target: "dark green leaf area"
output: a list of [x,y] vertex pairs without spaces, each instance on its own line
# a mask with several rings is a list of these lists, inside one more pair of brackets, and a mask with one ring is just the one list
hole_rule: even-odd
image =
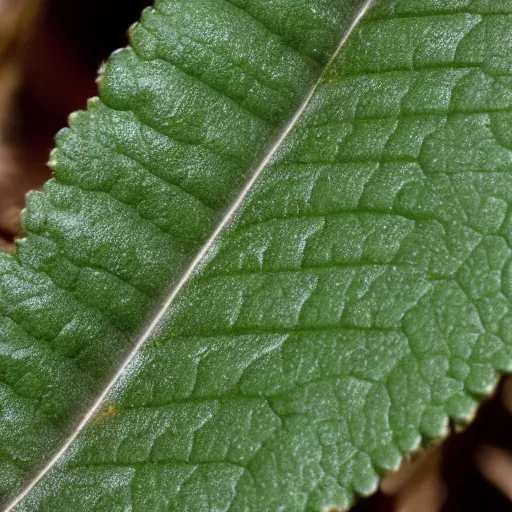
[[0,254],[0,497],[14,494],[54,451],[71,430],[76,418],[101,391],[166,293],[175,284],[280,131],[296,111],[315,82],[354,17],[359,0],[280,0],[272,2],[256,0],[159,0],[131,30],[132,46],[114,54],[101,72],[99,98],[90,99],[87,111],[70,115],[70,127],[60,133],[49,163],[56,173],[40,193],[31,194],[23,220],[27,238],[19,241],[15,257]]
[[512,371],[511,307],[512,101],[512,5],[508,2],[381,0],[359,26],[321,82],[307,110],[262,175],[232,225],[221,236],[209,258],[177,298],[158,334],[145,346],[106,403],[104,412],[80,435],[67,458],[31,493],[19,510],[87,510],[322,511],[349,506],[357,495],[373,492],[383,471],[397,468],[403,456],[431,439],[447,434],[449,420],[469,421],[480,399],[494,389],[500,371]]

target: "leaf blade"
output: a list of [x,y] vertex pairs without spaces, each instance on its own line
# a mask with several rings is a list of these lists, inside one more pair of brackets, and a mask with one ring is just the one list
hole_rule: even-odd
[[[267,168],[238,216],[203,269],[182,292],[159,335],[143,349],[140,360],[121,387],[109,397],[119,413],[103,422],[91,425],[74,447],[76,451],[28,498],[27,511],[42,505],[55,510],[78,492],[80,503],[87,498],[87,483],[96,481],[98,466],[120,487],[99,489],[95,498],[145,511],[169,504],[180,509],[264,510],[268,509],[317,510],[348,505],[357,493],[372,492],[380,472],[397,466],[403,453],[416,448],[422,440],[443,435],[449,417],[466,421],[476,408],[475,395],[484,396],[496,382],[498,371],[510,371],[512,360],[507,327],[510,321],[507,279],[510,258],[508,205],[512,199],[507,131],[511,101],[504,63],[488,57],[510,23],[510,12],[489,12],[492,6],[450,4],[438,10],[436,2],[381,2],[359,27],[273,163]],[[383,49],[382,56],[367,57],[369,48]],[[382,12],[401,16],[382,19]],[[383,43],[383,33],[393,44]],[[432,55],[440,64],[431,66]]]
[[[134,46],[114,56],[100,78],[101,99],[91,99],[88,110],[71,116],[70,128],[58,135],[58,149],[50,160],[57,177],[29,200],[24,220],[27,237],[19,242],[16,258],[1,255],[1,292],[2,334],[7,341],[3,362],[4,400],[17,414],[4,415],[1,494],[11,494],[67,432],[74,415],[97,393],[108,375],[133,343],[132,339],[169,284],[175,282],[253,165],[297,103],[321,68],[317,61],[327,60],[358,2],[322,0],[317,3],[280,1],[261,12],[267,23],[274,15],[271,31],[251,13],[259,3],[216,2],[157,2],[156,9],[146,12],[141,23],[132,30]],[[182,33],[166,46],[159,33],[169,37],[168,23],[175,23]],[[225,53],[236,65],[206,68],[205,55],[214,62],[226,63]],[[319,37],[299,40],[294,32],[300,28],[306,34],[316,30]],[[283,25],[275,35],[277,19],[295,19],[298,24]],[[226,36],[241,39],[235,50],[224,42]],[[252,50],[256,43],[266,51],[266,62]],[[179,215],[165,207],[171,203],[187,214]],[[19,442],[13,442],[13,433],[19,434],[18,422],[24,429]],[[260,108],[272,99],[272,109]]]

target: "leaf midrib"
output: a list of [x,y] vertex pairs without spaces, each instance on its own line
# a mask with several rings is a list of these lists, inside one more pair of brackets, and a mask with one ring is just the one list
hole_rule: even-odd
[[215,245],[220,236],[236,217],[237,213],[262,173],[270,163],[290,133],[295,127],[305,111],[319,86],[322,82],[326,72],[338,56],[350,36],[373,4],[375,0],[364,0],[348,29],[344,32],[338,45],[332,55],[296,112],[282,130],[264,156],[260,164],[256,167],[246,185],[239,193],[215,229],[196,255],[178,282],[169,293],[161,305],[156,311],[153,318],[139,336],[132,349],[122,362],[114,375],[105,386],[103,390],[82,417],[74,429],[65,440],[60,448],[17,496],[5,507],[4,512],[11,512],[53,468],[65,454],[70,446],[99,411],[106,398],[126,372],[145,344],[157,330],[169,309],[178,295],[188,282],[202,267],[208,260],[209,256],[215,252]]

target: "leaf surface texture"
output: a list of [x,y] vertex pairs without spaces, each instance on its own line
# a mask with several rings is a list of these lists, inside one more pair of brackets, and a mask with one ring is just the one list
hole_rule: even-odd
[[103,411],[79,436],[68,452],[19,506],[18,510],[269,510],[316,511],[351,505],[356,494],[372,493],[382,472],[398,467],[403,455],[447,431],[449,419],[468,421],[479,399],[495,387],[499,372],[512,370],[510,323],[512,160],[512,2],[381,0],[367,14],[327,70],[321,73],[360,4],[347,2],[167,1],[158,2],[132,31],[132,47],[114,56],[101,78],[101,95],[60,135],[55,159],[56,178],[31,199],[26,216],[27,237],[20,245],[17,259],[2,257],[0,329],[5,333],[0,362],[3,413],[0,420],[2,478],[5,492],[17,486],[69,429],[70,419],[104,382],[171,284],[176,281],[319,77],[312,99],[201,266],[174,301],[161,326],[105,402]]

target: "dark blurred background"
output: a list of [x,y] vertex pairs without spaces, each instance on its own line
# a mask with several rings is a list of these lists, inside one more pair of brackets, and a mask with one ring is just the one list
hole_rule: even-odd
[[[56,132],[67,124],[67,116],[72,111],[85,108],[87,98],[96,94],[95,79],[98,66],[115,49],[126,44],[126,30],[139,16],[141,10],[152,2],[148,0],[90,0],[84,1],[54,0],[0,0],[0,249],[12,250],[12,241],[19,233],[19,211],[23,207],[25,191],[41,186],[50,174],[45,164]],[[461,433],[455,434],[445,443],[428,449],[403,466],[399,473],[385,478],[378,494],[359,502],[354,512],[396,511],[401,512],[433,512],[512,511],[512,379],[502,383],[494,397],[484,405],[471,427]]]
[[126,30],[139,16],[142,9],[152,3],[148,0],[89,0],[85,1],[53,0],[45,0],[26,54],[26,76],[19,96],[24,134],[42,140],[66,124],[66,116],[74,110],[85,107],[85,98],[96,95],[95,78],[97,70],[102,61],[114,50],[127,44]]

